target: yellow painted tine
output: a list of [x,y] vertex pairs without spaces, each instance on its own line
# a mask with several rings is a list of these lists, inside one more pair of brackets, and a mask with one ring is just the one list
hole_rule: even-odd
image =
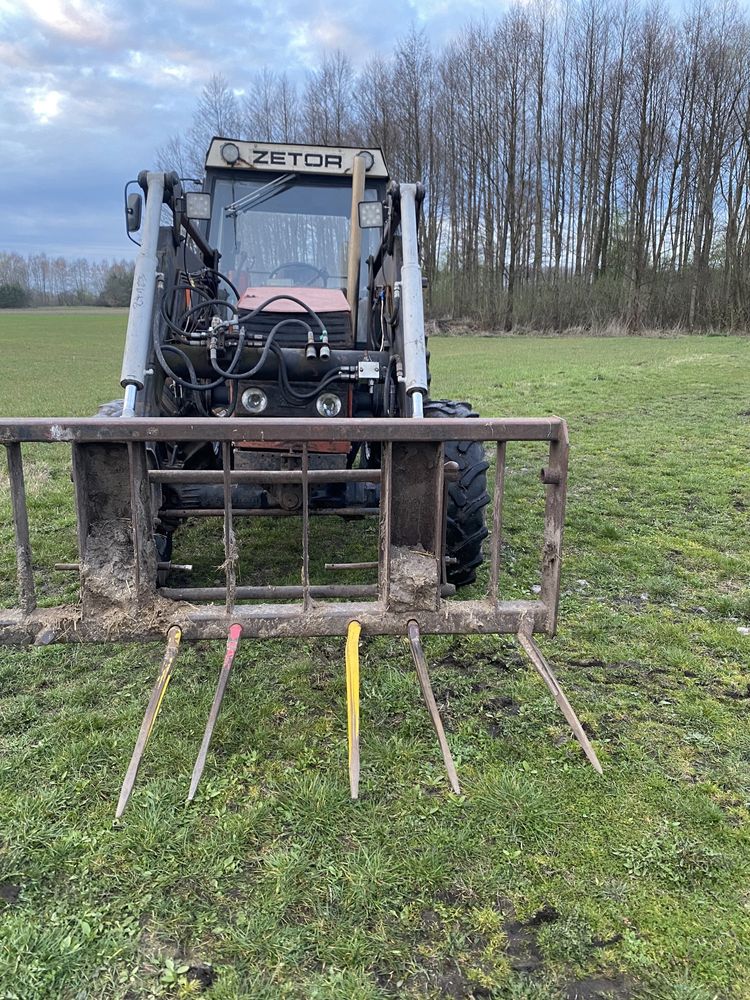
[[116,820],[121,817],[126,807],[134,786],[141,760],[173,672],[175,660],[178,652],[182,633],[179,627],[171,626],[167,634],[167,643],[160,672],[153,688],[129,765],[122,785],[115,816]]
[[347,696],[347,724],[350,789],[352,799],[358,799],[360,770],[359,721],[360,680],[359,673],[359,640],[361,632],[361,626],[359,622],[353,621],[348,625],[345,653]]

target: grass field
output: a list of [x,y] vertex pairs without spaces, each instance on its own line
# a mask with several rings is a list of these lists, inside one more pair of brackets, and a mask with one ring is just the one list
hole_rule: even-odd
[[[161,655],[156,646],[0,650],[0,998],[280,998],[647,998],[694,1000],[750,998],[750,637],[740,632],[750,624],[750,475],[750,339],[688,337],[667,339],[436,339],[431,343],[435,394],[470,399],[485,415],[563,415],[569,420],[572,454],[559,635],[543,644],[603,761],[603,779],[589,767],[540,681],[508,640],[484,637],[427,638],[426,650],[465,795],[451,797],[403,641],[363,639],[362,799],[348,800],[342,641],[242,643],[197,802],[188,810],[183,802],[223,653],[218,643],[184,648],[122,827],[112,827],[114,804]],[[116,393],[124,316],[0,314],[0,414],[88,414]],[[41,446],[29,452],[37,583],[49,602],[71,585],[50,564],[76,556],[64,457]],[[534,558],[542,507],[535,448],[517,448],[509,481],[506,594],[528,595],[536,579]],[[6,481],[0,480],[0,602],[13,603],[14,558]],[[257,551],[270,546],[291,573],[283,538],[261,525]],[[318,550],[339,553],[346,527],[319,528]],[[192,540],[206,543],[205,572],[222,554],[198,533]]]

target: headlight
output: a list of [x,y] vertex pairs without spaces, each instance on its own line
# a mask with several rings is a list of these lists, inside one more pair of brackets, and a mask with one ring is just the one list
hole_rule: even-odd
[[223,144],[221,147],[221,154],[226,163],[232,165],[238,161],[240,157],[240,151],[238,147],[235,143],[228,142]]
[[316,408],[319,414],[324,417],[335,417],[341,412],[342,406],[342,402],[339,396],[331,392],[324,392],[316,399]]
[[268,404],[268,399],[264,391],[257,387],[249,387],[242,393],[241,400],[243,407],[252,414],[259,414],[265,410]]

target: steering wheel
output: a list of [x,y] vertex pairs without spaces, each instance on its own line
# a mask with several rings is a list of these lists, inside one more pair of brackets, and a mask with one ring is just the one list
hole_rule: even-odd
[[[268,274],[269,280],[277,276],[284,270],[297,271],[297,276],[293,273],[289,275],[290,280],[297,281],[303,286],[312,286],[317,280],[321,281],[323,287],[326,287],[329,275],[325,269],[300,261],[292,261],[281,264]],[[305,272],[312,272],[308,276],[308,280],[298,274],[300,271]]]

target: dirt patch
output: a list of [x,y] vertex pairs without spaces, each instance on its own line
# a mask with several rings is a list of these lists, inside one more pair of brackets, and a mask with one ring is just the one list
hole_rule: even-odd
[[[554,906],[546,904],[524,921],[517,920],[512,906],[506,899],[498,904],[506,917],[503,925],[507,939],[506,953],[511,967],[517,973],[532,975],[544,969],[544,958],[537,939],[538,929],[544,925],[555,923],[561,916]],[[563,987],[565,1000],[627,1000],[632,996],[631,985],[623,976],[616,974],[611,976],[596,976],[574,981]],[[606,939],[591,938],[592,948],[604,948],[618,943],[623,938],[619,932]]]
[[[450,652],[441,658],[435,661],[435,668],[449,668],[466,675],[467,671],[473,671],[480,667],[490,667],[495,671],[508,671],[511,667],[516,668],[526,663],[519,653],[509,650],[493,653],[467,657],[466,653],[456,653]],[[471,686],[472,693],[487,689],[490,685],[480,682]]]
[[720,696],[731,700],[741,700],[750,699],[750,683],[748,683],[744,689],[729,688],[725,688],[721,691]]
[[201,991],[209,988],[214,985],[217,980],[217,974],[211,966],[207,965],[191,965],[188,969],[186,976],[188,983],[194,983],[198,985]]
[[526,921],[526,926],[533,927],[538,927],[544,924],[553,923],[559,919],[559,912],[552,906],[546,903],[541,909]]
[[534,930],[519,922],[511,922],[505,925],[505,930],[507,939],[506,952],[511,968],[516,972],[530,974],[538,971],[544,966],[544,958],[536,938]]
[[591,938],[591,944],[593,948],[603,948],[612,946],[622,941],[623,937],[622,933],[616,933],[608,938]]
[[8,882],[0,882],[0,900],[7,905],[16,905],[20,894],[21,886]]
[[559,920],[559,913],[553,906],[546,904],[525,921],[517,921],[513,907],[502,907],[508,911],[503,925],[507,940],[506,951],[511,968],[516,972],[530,974],[538,971],[544,967],[544,958],[537,940],[537,931],[540,926]]
[[465,891],[463,893],[458,889],[451,887],[438,890],[434,897],[439,901],[449,906],[455,907],[464,905],[470,901],[470,889],[468,897]]
[[641,688],[648,685],[661,689],[674,688],[678,685],[673,678],[673,673],[662,667],[656,666],[652,667],[640,661],[630,660],[607,663],[597,660],[589,660],[581,661],[569,660],[565,662],[569,666],[584,668],[586,678],[596,684],[611,685],[618,685]]
[[93,603],[107,607],[113,604],[117,606],[123,604],[126,593],[135,594],[135,585],[132,556],[132,530],[129,522],[112,520],[94,525],[86,540],[85,556],[81,572],[82,584],[86,589],[88,599]]
[[491,714],[517,716],[520,712],[520,704],[516,702],[511,698],[507,696],[497,696],[486,701],[483,706],[485,711]]
[[436,608],[438,581],[438,563],[433,555],[421,549],[398,546],[392,546],[389,588],[390,603],[405,609],[432,609]]
[[[409,978],[411,989],[418,989],[420,994],[437,995],[453,1000],[480,1000],[494,996],[493,991],[470,980],[461,971],[459,967],[449,960],[429,960],[420,961],[420,970]],[[393,988],[392,976],[377,975],[379,985],[387,990]],[[403,996],[403,988],[389,995]]]
[[439,914],[435,911],[431,909],[425,909],[421,915],[421,919],[422,927],[426,930],[432,930],[441,926],[442,920]]
[[605,661],[596,658],[578,659],[571,659],[569,658],[564,661],[566,665],[575,667],[590,668],[598,668],[607,667],[608,665]]
[[489,735],[495,738],[507,736],[507,729],[501,720],[504,717],[517,717],[520,713],[520,705],[511,698],[506,696],[498,696],[487,701],[484,705],[484,710],[488,717],[487,728]]
[[624,977],[617,975],[613,977],[595,977],[579,980],[569,984],[565,988],[564,997],[568,1000],[626,1000],[632,996],[631,989]]

